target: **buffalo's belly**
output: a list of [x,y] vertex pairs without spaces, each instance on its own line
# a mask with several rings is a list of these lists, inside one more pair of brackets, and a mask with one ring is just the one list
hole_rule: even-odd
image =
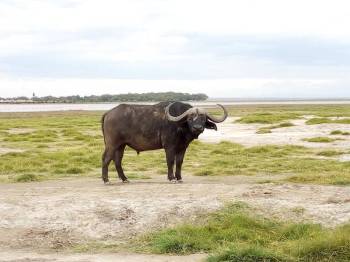
[[138,152],[153,150],[161,149],[163,147],[159,145],[137,145],[128,143],[127,145]]
[[147,138],[142,136],[138,136],[128,140],[126,144],[130,147],[137,151],[141,152],[142,151],[152,150],[161,149],[162,147],[162,145],[159,139],[155,138]]

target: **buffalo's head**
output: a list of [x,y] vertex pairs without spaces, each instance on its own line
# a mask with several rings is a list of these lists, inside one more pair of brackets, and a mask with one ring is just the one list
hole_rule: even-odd
[[218,104],[218,106],[222,108],[224,112],[223,116],[218,118],[210,115],[204,109],[192,107],[187,110],[178,116],[172,116],[170,113],[170,107],[175,103],[172,103],[167,106],[165,110],[168,121],[179,122],[183,122],[181,123],[187,122],[187,124],[192,133],[197,136],[203,132],[205,128],[217,130],[217,127],[215,123],[219,123],[224,121],[228,115],[227,110],[222,105]]

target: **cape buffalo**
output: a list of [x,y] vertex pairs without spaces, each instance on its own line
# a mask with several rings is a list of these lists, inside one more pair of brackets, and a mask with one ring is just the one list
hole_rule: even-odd
[[[181,183],[181,168],[186,150],[189,144],[201,134],[205,128],[218,130],[216,124],[224,121],[228,115],[227,111],[223,106],[218,104],[224,111],[223,117],[215,117],[210,115],[203,109],[193,107],[188,104],[180,102],[162,102],[154,105],[139,105],[121,104],[105,113],[102,118],[102,129],[105,145],[105,150],[102,157],[102,178],[105,183],[109,182],[108,173],[108,167],[111,160],[114,160],[117,172],[120,179],[124,182],[128,181],[125,175],[121,164],[126,145],[138,152],[165,148],[168,170],[168,178],[170,181],[175,179]],[[173,172],[174,162],[176,165],[175,178]]]

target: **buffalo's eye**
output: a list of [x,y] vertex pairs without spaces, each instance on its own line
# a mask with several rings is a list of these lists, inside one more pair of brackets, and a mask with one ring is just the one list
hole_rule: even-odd
[[192,113],[188,118],[189,120],[193,120],[195,117],[194,113],[193,115]]

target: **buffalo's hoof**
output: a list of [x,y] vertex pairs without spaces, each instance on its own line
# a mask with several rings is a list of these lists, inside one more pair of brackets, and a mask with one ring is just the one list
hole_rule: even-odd
[[183,181],[184,180],[181,179],[177,180],[177,183],[183,183]]
[[111,185],[111,182],[109,181],[104,181],[104,185]]
[[123,180],[122,183],[130,183],[130,181],[128,180]]
[[174,180],[169,180],[170,183],[175,184],[176,182],[176,180],[172,179]]

